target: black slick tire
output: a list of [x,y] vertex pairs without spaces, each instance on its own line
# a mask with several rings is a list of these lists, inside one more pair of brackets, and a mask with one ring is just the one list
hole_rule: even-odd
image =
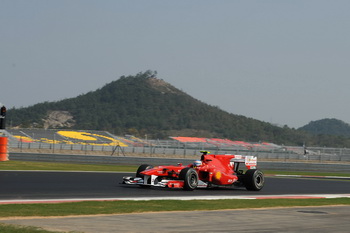
[[265,181],[263,172],[259,170],[255,169],[248,169],[244,175],[244,184],[247,190],[254,191],[259,191],[263,188]]
[[142,166],[141,164],[137,170],[136,175],[136,177],[144,178],[144,175],[140,174],[142,172],[149,169],[153,168],[153,166],[151,165],[146,164],[142,164]]
[[198,179],[199,180],[197,172],[192,168],[187,167],[187,168],[182,169],[179,175],[179,179],[184,181],[184,190],[192,191],[197,188],[198,183]]

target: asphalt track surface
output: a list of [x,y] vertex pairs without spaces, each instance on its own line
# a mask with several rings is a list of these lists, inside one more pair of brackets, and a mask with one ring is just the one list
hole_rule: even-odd
[[265,186],[260,192],[248,191],[243,188],[226,188],[204,189],[197,189],[193,191],[185,191],[181,189],[154,188],[145,189],[138,186],[121,184],[123,176],[132,175],[131,173],[79,172],[55,172],[21,171],[0,171],[0,200],[45,199],[61,199],[84,198],[128,198],[151,197],[166,197],[189,196],[218,196],[281,195],[324,194],[350,194],[350,180],[321,179],[301,178],[286,178],[266,177]]

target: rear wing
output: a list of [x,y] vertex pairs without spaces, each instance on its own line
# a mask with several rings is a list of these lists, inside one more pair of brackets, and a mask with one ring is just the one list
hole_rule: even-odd
[[257,157],[253,156],[236,155],[235,156],[235,157],[230,160],[230,162],[237,163],[245,163],[245,166],[249,169],[256,169],[257,165]]

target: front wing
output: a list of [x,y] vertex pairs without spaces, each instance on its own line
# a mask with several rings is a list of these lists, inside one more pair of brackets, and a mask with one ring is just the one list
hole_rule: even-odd
[[[149,176],[145,175],[144,178],[127,176],[123,177],[123,184],[133,185],[148,186],[160,187],[177,188],[183,188],[184,186],[184,181],[182,180],[167,179],[165,178],[159,179],[158,177],[160,176],[153,175]],[[204,188],[208,187],[208,184],[200,180],[199,179],[197,188]]]

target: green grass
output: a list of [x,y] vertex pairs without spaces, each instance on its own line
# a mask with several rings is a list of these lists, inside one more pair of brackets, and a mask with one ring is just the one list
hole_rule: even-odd
[[80,215],[107,214],[117,214],[134,213],[147,212],[170,211],[213,210],[234,209],[255,208],[287,207],[298,206],[312,206],[335,205],[350,205],[350,198],[336,198],[334,199],[280,199],[248,200],[239,200],[235,199],[221,200],[193,200],[189,201],[175,200],[136,201],[90,201],[70,203],[42,204],[6,204],[0,205],[0,217],[14,217],[37,216],[57,216]]
[[135,172],[138,166],[118,165],[104,165],[82,164],[61,163],[45,162],[39,162],[19,161],[5,161],[0,163],[0,170],[43,170],[66,171],[107,171],[116,172],[120,171],[127,172]]
[[5,224],[0,223],[0,232],[9,233],[58,233],[60,232],[48,231],[44,230],[40,228],[29,226],[21,226]]

